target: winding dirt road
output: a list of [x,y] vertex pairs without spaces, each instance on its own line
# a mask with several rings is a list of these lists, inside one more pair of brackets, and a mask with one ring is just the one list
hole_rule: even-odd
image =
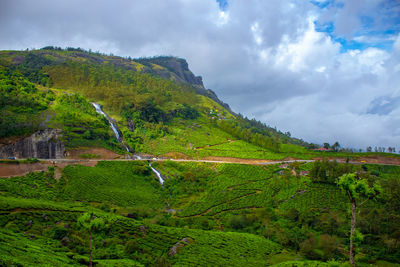
[[[123,161],[130,161],[134,160],[141,161],[165,161],[169,160],[179,162],[193,162],[216,163],[236,164],[259,165],[266,165],[287,163],[300,162],[306,163],[307,162],[313,162],[320,158],[316,158],[311,160],[301,160],[291,159],[275,161],[271,160],[253,159],[226,158],[220,157],[210,157],[203,159],[177,159],[165,158],[145,157],[140,159],[74,159],[70,158],[60,159],[42,159],[37,163],[0,163],[0,177],[4,178],[25,175],[30,172],[41,171],[47,171],[49,166],[54,166],[57,170],[62,169],[69,165],[76,165],[95,166],[97,162],[102,160]],[[356,160],[352,160],[348,163],[355,164],[369,164],[392,165],[400,166],[400,158],[374,157],[366,157],[364,158],[359,158]],[[336,158],[337,161],[342,163],[346,162],[346,159]],[[329,160],[335,160],[334,158]]]

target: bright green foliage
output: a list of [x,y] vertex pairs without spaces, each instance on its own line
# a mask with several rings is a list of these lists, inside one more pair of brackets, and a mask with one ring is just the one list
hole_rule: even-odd
[[[293,138],[259,122],[238,116],[234,116],[219,103],[223,105],[210,90],[200,89],[196,83],[192,84],[182,81],[170,61],[186,64],[185,60],[167,57],[156,58],[136,61],[89,52],[79,49],[46,49],[38,51],[7,53],[0,53],[3,65],[19,72],[30,81],[52,88],[58,95],[50,109],[50,115],[46,117],[46,126],[63,128],[67,147],[90,146],[99,146],[121,152],[109,129],[106,121],[94,112],[87,100],[83,100],[82,96],[102,104],[105,111],[117,120],[126,142],[133,150],[157,155],[172,152],[182,153],[190,157],[223,156],[233,157],[281,159],[288,156],[287,151],[299,150],[299,158],[310,158],[311,155],[300,154],[308,152],[293,146],[289,148],[279,143],[292,143],[304,145],[303,141]],[[234,139],[241,139],[243,143],[209,150],[207,146],[220,145]],[[182,128],[182,124],[196,125],[192,132]],[[70,92],[78,93],[83,96],[70,95]],[[65,89],[69,90],[68,95],[61,93]],[[43,122],[45,117],[37,119],[38,123]],[[272,152],[280,152],[281,147],[283,154],[278,155]],[[193,75],[189,70],[183,75]],[[49,108],[50,103],[46,103],[44,107]],[[182,134],[189,134],[182,138]],[[157,64],[161,60],[161,66]]]
[[270,133],[268,131],[259,133],[256,128],[245,128],[244,121],[237,120],[235,121],[223,120],[218,123],[219,127],[225,131],[231,134],[236,138],[238,138],[258,146],[264,148],[277,152],[279,151],[279,146],[278,142],[274,138],[266,134]]
[[334,184],[339,176],[343,175],[343,174],[351,172],[355,170],[355,166],[348,164],[339,164],[336,160],[332,161],[325,159],[321,160],[323,161],[318,160],[314,163],[313,167],[310,171],[310,176],[313,181],[318,182],[326,183],[330,183]]
[[290,262],[285,262],[273,265],[273,266],[278,267],[294,267],[292,266],[301,267],[326,267],[341,266],[341,264],[335,263],[329,263],[317,261],[288,261]]
[[[358,176],[343,178],[338,184],[352,191],[351,196],[363,201],[380,193],[380,199],[375,202],[369,201],[358,210],[358,229],[352,239],[359,248],[359,263],[371,264],[383,259],[395,263],[400,262],[400,193],[400,167],[365,165],[361,168],[325,161],[305,164],[292,162],[289,166],[261,165],[219,164],[169,161],[152,163],[167,180],[162,187],[146,162],[132,161],[103,161],[94,167],[71,165],[65,168],[59,181],[54,180],[54,169],[24,176],[0,180],[0,265],[41,265],[62,266],[87,265],[89,260],[88,239],[90,235],[95,249],[94,261],[99,266],[171,266],[260,266],[292,260],[280,265],[287,266],[338,266],[337,262],[302,261],[308,259],[346,261],[346,255],[343,251],[347,244],[349,224],[347,209],[347,193],[333,183],[341,174],[356,172]],[[168,157],[227,157],[269,159],[329,157],[348,157],[349,153],[308,151],[306,143],[256,121],[231,114],[212,92],[185,82],[169,64],[170,57],[134,60],[88,52],[74,48],[62,49],[49,47],[43,50],[27,52],[6,51],[0,53],[1,125],[1,137],[30,134],[41,127],[62,128],[66,147],[93,146],[106,148],[123,153],[105,118],[97,113],[89,102],[100,103],[105,112],[115,119],[122,133],[124,141],[133,151]],[[351,157],[365,156],[370,154],[352,153]],[[377,179],[383,188],[372,186]],[[85,154],[83,158],[93,158],[95,154]],[[300,175],[300,171],[310,171],[310,175]],[[111,216],[113,223],[105,226]],[[89,234],[87,230],[102,229]],[[189,70],[184,75],[192,75]]]
[[54,97],[54,94],[50,91],[44,91],[38,90],[36,86],[19,74],[0,66],[0,138],[9,136],[29,134],[39,129],[41,120],[42,120],[41,115],[45,109],[46,110],[49,103]]
[[343,189],[346,193],[349,201],[351,205],[351,224],[349,253],[350,255],[350,264],[355,267],[354,250],[354,245],[360,244],[363,239],[363,236],[360,232],[356,231],[356,217],[357,209],[369,200],[374,198],[382,192],[381,186],[376,183],[369,187],[368,181],[356,173],[349,173],[341,175],[337,182],[338,186]]
[[[193,232],[194,235],[190,236],[195,240],[193,245],[189,245],[183,249],[181,253],[176,256],[178,256],[174,265],[175,266],[230,266],[259,266],[265,264],[265,260],[268,255],[277,253],[280,249],[278,245],[270,241],[263,238],[248,234],[212,232],[206,238],[199,236],[200,231]],[[208,255],[205,257],[196,257],[196,255]],[[229,251],[225,249],[229,246]]]
[[[115,264],[129,263],[128,258],[122,260],[123,254],[118,256],[116,249],[124,250],[123,244],[135,239],[138,253],[130,254],[140,263],[147,266],[153,264],[160,255],[169,253],[170,249],[178,242],[185,238],[193,240],[181,249],[176,255],[167,257],[167,261],[178,266],[186,265],[208,266],[212,265],[220,266],[224,265],[241,266],[247,262],[253,265],[264,265],[268,256],[280,252],[280,246],[262,237],[248,234],[207,231],[160,226],[130,219],[116,215],[113,221],[112,227],[108,227],[102,231],[93,233],[93,244],[96,249],[94,255],[94,261],[104,264],[111,263],[108,259],[117,257],[120,261],[115,260]],[[58,254],[62,260],[73,265],[79,262],[87,264],[87,257],[82,255],[87,255],[87,243],[85,239],[88,232],[83,230],[78,225],[85,225],[93,228],[103,224],[88,218],[107,218],[106,214],[88,209],[85,213],[72,213],[72,217],[66,215],[70,213],[68,206],[63,207],[48,200],[45,218],[42,209],[36,209],[35,205],[26,206],[18,212],[7,211],[0,209],[4,216],[0,223],[2,227],[10,228],[13,222],[21,223],[21,231],[25,231],[28,236],[35,232],[35,240],[27,243],[33,243],[41,248],[45,248],[42,253],[36,255],[42,263],[46,257],[53,257]],[[60,245],[59,241],[55,241],[49,236],[47,243],[41,236],[50,233],[55,224],[60,225],[60,221],[68,225],[66,238],[69,240],[66,246]],[[3,246],[0,239],[1,260],[10,259],[10,246]],[[25,258],[17,254],[17,258],[12,262],[20,262]],[[32,220],[32,227],[26,224],[27,220]],[[47,248],[51,248],[55,251],[50,254]],[[65,254],[70,256],[72,260],[66,257],[62,258]],[[59,258],[51,258],[56,262]],[[62,250],[64,254],[58,252]]]
[[[67,60],[66,64],[53,66],[49,66],[45,68],[51,78],[54,87],[71,89],[72,90],[79,88],[80,92],[86,96],[104,101],[104,106],[109,109],[120,113],[125,107],[129,107],[132,104],[143,113],[142,118],[149,118],[149,112],[155,111],[169,113],[168,106],[170,101],[182,104],[185,103],[192,105],[196,103],[197,98],[193,90],[190,86],[180,85],[170,80],[157,77],[142,73],[138,73],[129,69],[119,68],[113,65],[105,63],[101,64],[93,64],[73,62]],[[152,117],[156,120],[161,119],[157,116]],[[154,105],[147,105],[153,101]]]
[[162,199],[164,194],[158,180],[145,164],[141,162],[99,162],[96,167],[76,166],[69,166],[64,169],[62,180],[64,184],[63,191],[63,195],[65,199],[82,200],[93,202],[106,202],[121,206],[144,206],[151,208],[158,209],[164,207],[164,202]]
[[340,176],[337,182],[338,186],[345,190],[349,195],[352,199],[360,201],[364,198],[369,199],[381,193],[382,189],[380,185],[375,182],[372,187],[369,186],[367,181],[358,177],[356,173],[348,173]]
[[97,231],[101,230],[106,227],[106,225],[104,219],[97,217],[92,213],[84,213],[78,218],[77,222],[78,226],[90,231]]
[[69,258],[64,251],[58,249],[54,249],[57,245],[57,241],[39,236],[35,236],[33,239],[21,233],[14,233],[13,231],[2,229],[0,232],[0,265],[3,266],[57,266],[81,266],[81,265]]
[[43,67],[52,64],[52,61],[45,57],[32,53],[27,53],[22,63],[14,68],[18,71],[22,73],[30,81],[34,83],[39,84],[46,86],[51,86],[51,81],[48,74],[43,71]]
[[40,199],[46,199],[53,200],[57,199],[57,192],[59,187],[57,185],[52,172],[44,173],[46,172],[35,172],[21,177],[15,177],[11,179],[0,179],[0,190],[3,194],[24,197]]
[[50,126],[60,128],[63,130],[63,137],[68,147],[87,146],[102,146],[114,150],[119,147],[118,141],[115,138],[110,128],[108,121],[101,115],[96,112],[94,108],[85,98],[78,94],[66,94],[60,93],[51,109],[57,114],[49,123]]
[[[94,261],[101,265],[119,266],[136,262],[146,266],[154,264],[162,259],[167,264],[182,266],[192,265],[205,266],[243,266],[247,265],[260,266],[270,263],[269,259],[275,254],[273,263],[283,261],[285,257],[278,260],[281,247],[297,250],[310,259],[328,260],[334,258],[343,262],[346,258],[342,252],[349,229],[346,210],[346,195],[332,184],[311,182],[307,177],[291,175],[291,167],[301,170],[310,170],[314,164],[291,164],[287,170],[276,165],[256,166],[235,164],[185,163],[170,161],[152,163],[167,178],[163,190],[145,163],[135,162],[100,162],[97,167],[74,166],[67,167],[61,180],[56,183],[45,173],[1,180],[0,211],[0,226],[23,242],[33,234],[35,238],[26,242],[44,250],[33,259],[40,263],[47,257],[54,257],[55,265],[88,263],[88,233],[78,226],[77,220],[85,213],[107,220],[110,215],[102,211],[116,212],[112,226],[93,233]],[[396,243],[397,219],[393,192],[388,189],[397,178],[398,167],[383,168],[367,165],[363,169],[371,169],[384,180],[381,202],[368,202],[368,206],[359,210],[359,229],[365,240],[359,245],[361,261],[372,261],[383,259],[398,262]],[[19,262],[28,265],[34,264],[27,258],[16,256],[18,245],[2,246],[0,240],[1,259],[10,262]],[[171,247],[185,239],[193,240],[179,248],[177,255],[168,256]],[[140,206],[155,209],[146,215],[140,210]],[[92,209],[86,201],[97,201],[92,204],[104,210]],[[166,198],[174,212],[162,212],[167,207]],[[322,262],[298,262],[298,264],[317,264],[322,266]],[[130,213],[129,218],[116,215]],[[132,218],[146,218],[142,222]]]

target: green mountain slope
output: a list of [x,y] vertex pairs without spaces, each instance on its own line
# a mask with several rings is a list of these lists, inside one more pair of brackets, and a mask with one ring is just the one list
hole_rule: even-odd
[[[36,101],[40,100],[40,106],[29,112],[35,114],[36,123],[28,127],[25,122],[27,118],[17,117],[16,130],[9,130],[6,126],[12,122],[7,120],[12,110],[24,109],[25,103],[13,102],[14,107],[4,106],[1,118],[3,132],[1,138],[31,133],[40,128],[62,128],[67,148],[86,146],[95,146],[120,151],[111,131],[107,127],[107,121],[97,114],[89,102],[99,102],[105,111],[117,122],[126,144],[134,151],[155,155],[171,155],[195,158],[210,156],[249,158],[264,158],[279,159],[287,156],[288,143],[308,145],[300,140],[292,138],[254,120],[249,120],[231,112],[228,105],[219,100],[213,92],[204,88],[201,77],[194,76],[185,60],[172,57],[159,57],[134,60],[88,52],[77,49],[63,50],[50,47],[44,49],[31,51],[1,51],[0,62],[3,72],[3,79],[10,81],[1,89],[22,97],[19,93],[21,86],[9,83],[17,77],[33,88],[28,90],[36,92]],[[290,152],[300,151],[302,153],[308,151],[293,145]],[[3,97],[3,103],[11,103],[11,99]]]
[[[66,146],[66,159],[53,159],[40,162],[36,159],[0,160],[0,222],[0,266],[76,266],[89,265],[89,239],[93,245],[94,264],[98,266],[270,266],[343,266],[348,260],[350,218],[348,198],[335,182],[343,173],[355,173],[366,181],[362,186],[378,184],[383,188],[380,196],[357,209],[356,266],[394,266],[400,264],[400,167],[399,156],[372,153],[320,152],[310,150],[313,146],[258,122],[234,113],[210,90],[204,88],[201,77],[194,76],[184,59],[165,57],[133,59],[100,54],[73,48],[64,49],[47,47],[31,51],[0,51],[0,156],[18,150],[53,149],[60,141]],[[328,160],[291,163],[291,158],[310,159],[323,156],[345,158],[346,164]],[[95,222],[91,233],[77,222],[84,213]],[[171,160],[180,158],[215,160],[206,162]],[[370,165],[365,160],[383,160],[387,165]],[[98,113],[92,103],[100,104],[107,116]],[[58,129],[62,136],[48,134],[50,129]],[[132,154],[152,160],[133,160]],[[110,122],[122,137],[117,139]],[[266,159],[283,161],[268,165]],[[16,169],[21,176],[3,178],[12,175]],[[158,170],[165,182],[160,184]],[[351,164],[356,157],[359,164]]]
[[[52,167],[48,172],[32,173],[26,176],[0,180],[0,261],[6,265],[18,264],[30,266],[34,264],[65,265],[88,264],[88,233],[77,225],[77,218],[85,212],[91,212],[109,222],[106,228],[93,233],[94,259],[100,266],[129,265],[140,264],[150,266],[161,264],[180,266],[245,266],[263,266],[293,260],[302,264],[318,266],[323,263],[314,260],[345,262],[349,227],[348,203],[344,194],[331,182],[322,183],[315,175],[313,163],[302,164],[258,166],[235,164],[160,162],[152,164],[162,173],[166,181],[163,188],[145,163],[136,161],[103,161],[94,167],[78,166],[66,166],[60,181],[55,181]],[[358,229],[364,236],[364,241],[358,244],[357,261],[360,266],[388,261],[393,265],[400,262],[398,250],[400,173],[400,167],[375,165],[353,166],[339,165],[337,170],[353,170],[379,182],[384,190],[379,200],[362,207],[358,215]],[[311,169],[310,178],[301,173]],[[328,266],[337,266],[339,263],[327,262]]]

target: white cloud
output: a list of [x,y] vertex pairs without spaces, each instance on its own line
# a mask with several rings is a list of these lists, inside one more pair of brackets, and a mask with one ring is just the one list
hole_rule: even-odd
[[[0,11],[0,49],[22,49],[34,47],[38,48],[46,45],[75,46],[126,56],[174,55],[186,58],[195,75],[202,75],[207,88],[211,88],[237,112],[252,116],[280,129],[311,142],[339,141],[343,146],[363,147],[367,145],[396,146],[400,137],[400,108],[392,108],[389,113],[371,114],[367,112],[376,99],[392,99],[400,94],[400,35],[397,35],[392,51],[386,51],[376,48],[369,48],[363,51],[353,50],[341,53],[341,46],[325,33],[316,31],[313,21],[334,21],[336,34],[353,38],[360,27],[360,15],[368,14],[377,21],[376,29],[384,27],[382,15],[375,10],[380,1],[345,0],[343,9],[335,6],[321,10],[307,0],[285,1],[251,1],[231,0],[226,11],[219,10],[216,0],[187,0],[165,1],[161,0],[131,1],[85,1],[16,0],[3,2]],[[359,40],[368,38],[369,34],[358,34]],[[392,16],[393,12],[386,8],[383,13]]]
[[308,27],[301,35],[297,36],[297,40],[290,40],[288,36],[285,36],[277,49],[275,64],[288,66],[289,70],[294,71],[303,71],[313,67],[319,69],[323,68],[326,69],[325,62],[334,59],[339,52],[339,45],[332,42],[329,36],[323,33],[316,31],[313,23],[314,19],[313,17],[308,17]]

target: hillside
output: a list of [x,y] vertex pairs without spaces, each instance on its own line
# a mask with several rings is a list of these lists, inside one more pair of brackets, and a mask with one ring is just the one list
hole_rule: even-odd
[[[96,113],[90,102],[100,103],[107,114],[115,120],[126,144],[130,147],[131,151],[154,155],[174,155],[178,157],[200,158],[211,156],[249,158],[280,159],[287,156],[286,152],[309,152],[301,147],[289,144],[308,145],[298,139],[292,138],[253,120],[249,120],[233,113],[226,104],[219,100],[213,91],[204,88],[201,77],[196,77],[189,69],[186,60],[172,57],[158,57],[134,60],[73,49],[63,50],[50,47],[41,50],[27,51],[1,51],[0,62],[6,94],[2,94],[1,131],[1,139],[3,144],[9,143],[19,136],[24,137],[41,129],[61,129],[63,133],[63,143],[68,151],[73,148],[82,147],[101,147],[122,153],[107,125],[107,121]],[[29,94],[32,100],[22,99],[25,94]],[[30,110],[23,109],[28,105],[32,106]],[[15,123],[9,122],[10,118],[16,119]],[[14,124],[10,129],[9,124]]]
[[[153,166],[161,172],[166,181],[163,187],[144,161],[101,161],[94,167],[74,165],[65,167],[61,178],[56,179],[55,168],[51,167],[45,172],[31,173],[26,176],[0,180],[0,204],[1,218],[0,262],[6,266],[18,264],[25,266],[50,264],[59,266],[88,264],[88,233],[76,223],[82,214],[88,213],[107,222],[106,226],[93,233],[94,259],[99,266],[206,266],[245,266],[265,266],[289,261],[286,266],[291,266],[293,260],[306,266],[336,266],[347,259],[346,249],[348,237],[349,221],[346,197],[331,180],[322,181],[314,173],[314,163],[260,166],[234,164],[202,163],[154,162]],[[398,250],[399,217],[400,167],[375,165],[347,166],[343,165],[334,167],[361,172],[382,185],[383,193],[377,202],[372,201],[360,210],[358,229],[364,236],[364,241],[358,245],[357,260],[360,266],[372,264],[383,266],[393,265],[400,262]]]
[[349,195],[338,186],[338,178],[351,174],[360,182],[354,185],[355,194],[364,205],[357,206],[357,231],[354,240],[357,266],[400,266],[400,156],[387,153],[351,153],[347,151],[314,151],[316,146],[233,112],[213,91],[205,88],[201,77],[194,75],[184,59],[172,57],[158,57],[134,59],[101,54],[74,48],[46,47],[37,51],[0,51],[0,266],[88,266],[91,253],[96,266],[345,266],[349,258],[349,234],[351,223]]

